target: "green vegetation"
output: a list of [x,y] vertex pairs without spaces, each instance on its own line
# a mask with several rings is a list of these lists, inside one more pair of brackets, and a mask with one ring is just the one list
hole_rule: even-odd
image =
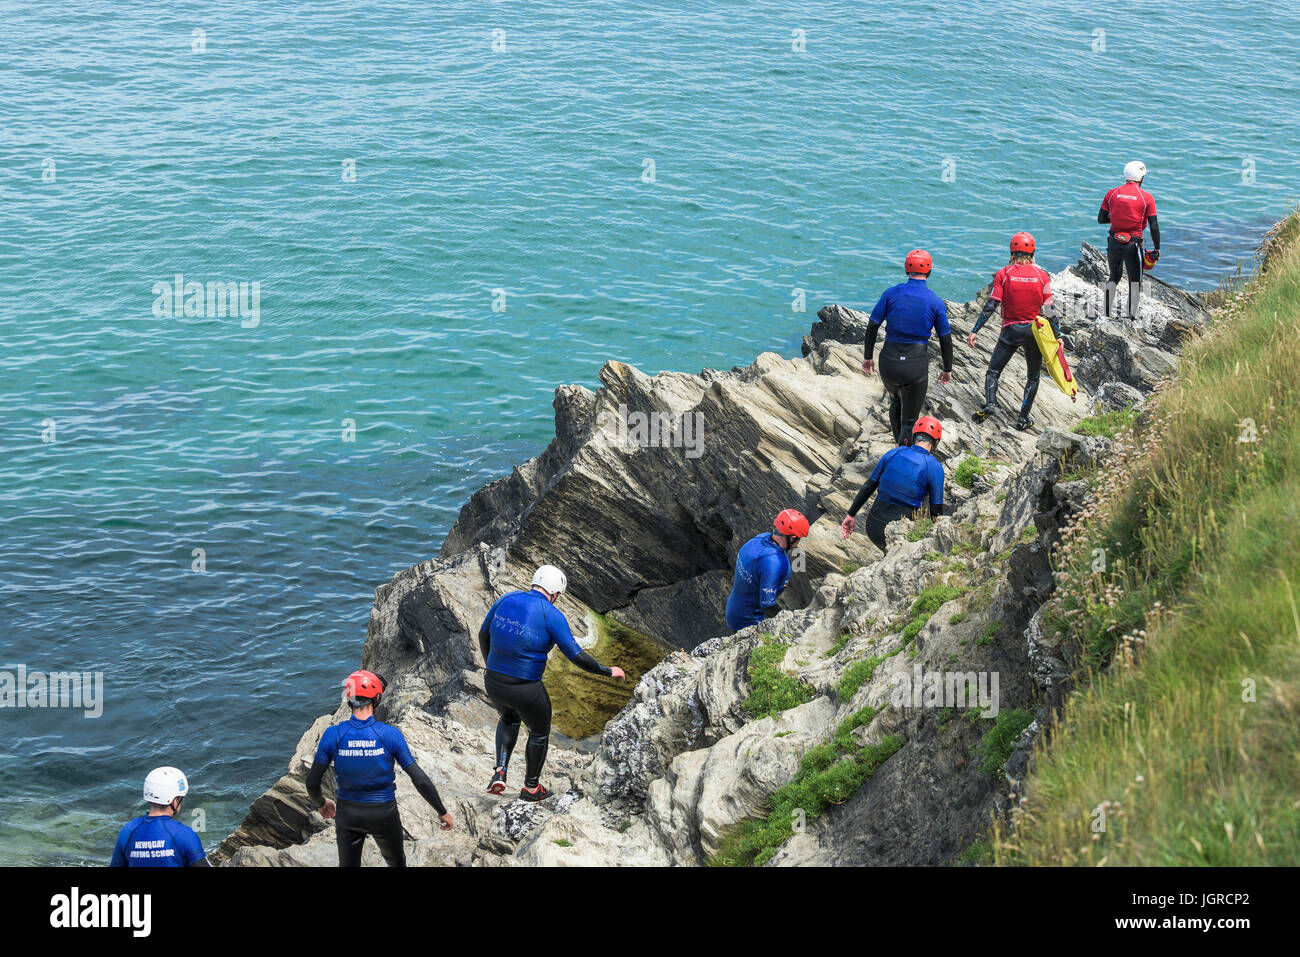
[[996,635],[1002,623],[998,620],[994,620],[989,622],[981,636],[975,643],[980,646],[985,646],[993,644]]
[[1119,433],[1133,424],[1137,417],[1137,409],[1130,407],[1109,411],[1097,416],[1090,416],[1084,419],[1075,427],[1074,431],[1085,436],[1096,437],[1102,436],[1110,438],[1116,437]]
[[742,703],[742,709],[756,719],[779,713],[812,700],[813,692],[799,677],[785,673],[780,667],[788,651],[789,646],[767,639],[751,653],[747,671],[751,684],[751,693]]
[[846,631],[840,634],[830,648],[823,653],[822,658],[829,658],[837,656],[844,648],[853,636],[850,632]]
[[848,666],[842,674],[836,689],[839,700],[844,702],[850,700],[863,684],[871,679],[880,664],[897,652],[897,650],[888,654],[862,659]]
[[906,533],[906,540],[910,542],[916,542],[922,540],[930,531],[933,524],[933,520],[929,518],[922,518],[914,522],[912,526]]
[[[1294,374],[1300,360],[1300,215],[1293,213],[1271,237],[1262,269],[1246,289],[1230,286],[1211,299],[1221,307],[1210,330],[1187,345],[1173,383],[1148,401],[1133,428],[1134,438],[1102,472],[1097,505],[1068,534],[1054,562],[1060,581],[1043,623],[1085,655],[1086,669],[1048,743],[1043,744],[1013,833],[998,833],[994,848],[998,863],[1178,866],[1294,865],[1300,862],[1300,802],[1296,802],[1300,722],[1300,389]],[[1093,833],[1094,811],[1106,802],[1122,805],[1123,814],[1109,813],[1105,832]]]
[[859,747],[851,732],[868,724],[876,716],[877,710],[869,707],[860,710],[840,724],[830,741],[811,748],[802,757],[799,769],[794,778],[769,798],[767,817],[739,822],[724,838],[709,864],[716,866],[738,866],[763,865],[791,835],[800,811],[805,821],[815,820],[828,805],[842,803],[855,793],[880,765],[901,747],[903,741],[895,734],[876,744]]
[[552,842],[560,847],[567,848],[573,846],[572,842],[566,839],[556,839]]
[[978,456],[967,455],[958,465],[954,473],[954,481],[960,486],[967,489],[972,489],[977,479],[993,470],[992,464],[985,461]]
[[956,859],[957,864],[962,865],[989,864],[993,863],[993,855],[991,843],[986,840],[977,840],[968,845]]
[[1014,744],[1033,720],[1033,715],[1021,709],[999,711],[992,728],[987,731],[975,747],[976,753],[980,756],[982,770],[999,778],[1003,775],[1006,763],[1014,748]]

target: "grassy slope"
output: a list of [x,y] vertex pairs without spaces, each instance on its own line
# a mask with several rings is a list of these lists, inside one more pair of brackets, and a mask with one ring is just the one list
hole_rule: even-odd
[[[1158,394],[1135,426],[1130,450],[1098,476],[1100,500],[1054,556],[1059,585],[1045,627],[1065,632],[1083,651],[1091,676],[1069,702],[1051,740],[1041,748],[1011,835],[1000,834],[993,847],[998,864],[1298,864],[1300,852],[1300,384],[1300,213],[1280,225],[1261,275],[1241,295],[1225,297],[1212,330],[1188,348],[1175,382]],[[1105,549],[1105,570],[1093,571],[1097,548]],[[1095,831],[1098,807],[1106,809],[1105,831]],[[1238,441],[1252,436],[1244,420],[1253,420],[1257,442]]]

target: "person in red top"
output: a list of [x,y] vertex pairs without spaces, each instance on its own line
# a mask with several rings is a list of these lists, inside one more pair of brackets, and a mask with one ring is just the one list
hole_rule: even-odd
[[1123,270],[1127,269],[1130,318],[1137,319],[1139,312],[1140,291],[1143,272],[1143,232],[1149,225],[1153,246],[1150,256],[1152,264],[1160,257],[1160,234],[1154,197],[1141,187],[1148,170],[1141,161],[1133,161],[1126,165],[1124,170],[1125,184],[1108,191],[1102,201],[1097,223],[1110,225],[1107,248],[1110,277],[1105,292],[1105,317],[1110,318],[1114,294]]
[[1041,312],[1049,319],[1056,334],[1060,335],[1059,321],[1053,300],[1049,274],[1034,263],[1036,245],[1033,235],[1021,231],[1012,237],[1010,244],[1010,262],[995,274],[991,293],[968,337],[968,346],[974,348],[979,330],[1000,305],[1002,316],[1002,330],[991,357],[985,380],[985,405],[974,414],[975,422],[982,422],[996,410],[996,394],[1001,373],[1016,350],[1023,349],[1028,375],[1016,428],[1023,431],[1031,427],[1030,414],[1037,392],[1042,356],[1032,332],[1032,322]]

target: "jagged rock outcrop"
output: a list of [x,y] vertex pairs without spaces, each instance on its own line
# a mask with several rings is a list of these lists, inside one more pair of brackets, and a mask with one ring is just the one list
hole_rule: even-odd
[[[838,305],[824,308],[796,360],[765,353],[744,369],[650,376],[615,361],[602,368],[600,391],[562,386],[555,395],[556,437],[543,453],[476,493],[462,510],[438,557],[405,570],[377,590],[361,662],[391,681],[379,716],[400,726],[458,822],[444,833],[404,776],[398,778],[412,864],[699,864],[712,856],[733,824],[762,813],[769,795],[796,774],[801,757],[851,716],[875,708],[873,719],[852,733],[860,744],[896,740],[899,748],[854,795],[815,818],[770,863],[931,864],[951,861],[986,825],[1009,785],[982,771],[971,752],[988,720],[890,702],[899,684],[917,671],[998,674],[1000,709],[1023,708],[1047,718],[1069,673],[1068,655],[1035,637],[1035,613],[1053,585],[1046,551],[1065,517],[1086,504],[1089,489],[1061,472],[1103,459],[1108,443],[1070,433],[1089,410],[1137,402],[1175,362],[1178,342],[1208,319],[1196,300],[1154,281],[1141,323],[1089,319],[1087,303],[1099,301],[1097,251],[1085,245],[1080,263],[1054,276],[1083,392],[1074,404],[1044,379],[1030,433],[1009,427],[1024,384],[1024,362],[1016,357],[1001,378],[1003,414],[977,426],[969,415],[982,401],[983,374],[995,336],[990,329],[974,351],[958,345],[953,384],[931,387],[928,410],[942,419],[951,514],[926,527],[896,522],[884,556],[860,534],[842,542],[837,524],[877,458],[892,445],[879,379],[860,374],[863,314]],[[491,602],[546,561],[566,567],[571,589],[559,604],[583,642],[593,640],[593,613],[607,614],[678,648],[644,676],[599,737],[576,742],[554,735],[546,775],[555,797],[538,807],[484,794],[496,715],[484,698],[476,630]],[[343,710],[317,720],[301,740],[285,776],[255,803],[243,825],[222,844],[216,861],[248,865],[333,865],[333,827],[308,808],[302,782],[321,730]],[[814,523],[783,601],[788,610],[762,626],[727,635],[721,616],[737,548],[787,506],[800,507]],[[751,656],[770,640],[789,646],[782,666],[811,692],[805,704],[755,721],[745,709]],[[955,334],[965,336],[983,297],[949,307]],[[987,463],[966,489],[953,482],[954,466],[970,453]],[[879,657],[875,670],[856,689],[840,686],[845,674]],[[938,608],[917,612],[912,605],[924,588],[944,598]],[[1007,767],[1021,774],[1032,729]]]

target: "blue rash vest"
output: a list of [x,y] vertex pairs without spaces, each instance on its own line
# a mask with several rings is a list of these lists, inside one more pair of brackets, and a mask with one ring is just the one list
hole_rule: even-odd
[[545,670],[548,653],[553,646],[558,646],[563,654],[572,661],[578,657],[583,650],[574,637],[565,617],[547,598],[537,591],[514,591],[502,596],[490,608],[481,628],[490,635],[490,647],[485,667],[500,674],[528,681],[540,680]]
[[326,765],[333,761],[337,783],[337,795],[340,800],[366,804],[379,804],[394,801],[396,796],[394,764],[405,769],[416,762],[402,733],[397,727],[376,721],[373,716],[362,721],[353,717],[327,729],[321,738],[314,760]]
[[883,293],[870,314],[870,321],[877,325],[885,324],[886,342],[919,343],[928,342],[933,331],[940,336],[951,335],[946,306],[941,298],[929,288],[924,280],[909,279],[888,289]]
[[944,475],[942,465],[930,452],[916,445],[895,447],[884,454],[873,469],[869,479],[878,483],[878,498],[888,503],[916,508],[924,504],[939,505],[943,504],[943,489]]
[[761,609],[773,606],[788,582],[791,572],[790,559],[784,550],[772,540],[770,532],[763,532],[745,543],[741,548],[737,557],[732,590],[726,606],[726,620],[729,628],[737,630],[762,621],[765,617]]
[[205,854],[200,840],[192,829],[168,815],[144,815],[129,821],[120,831],[113,853],[110,867],[189,867],[204,859]]

